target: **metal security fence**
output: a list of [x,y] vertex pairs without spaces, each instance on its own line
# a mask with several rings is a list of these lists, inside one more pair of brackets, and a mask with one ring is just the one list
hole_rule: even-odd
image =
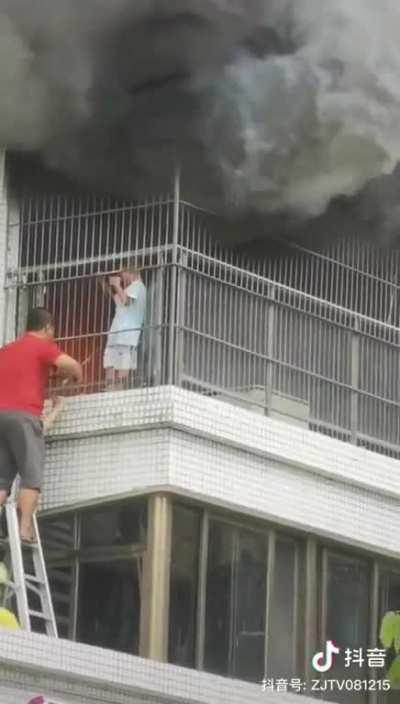
[[178,176],[172,195],[137,204],[89,197],[21,198],[18,217],[9,228],[9,257],[6,290],[7,312],[5,335],[9,338],[22,329],[29,305],[47,305],[55,314],[58,338],[65,350],[85,363],[85,393],[104,391],[103,351],[113,313],[111,297],[105,297],[99,282],[105,277],[120,270],[126,258],[134,259],[141,271],[147,294],[147,314],[140,344],[138,370],[129,383],[137,386],[173,384],[214,396],[259,412],[284,417],[314,430],[400,458],[399,338],[397,274],[400,260],[396,252],[391,258],[379,251],[374,259],[367,244],[365,257],[360,244],[338,245],[325,255],[284,244],[287,254],[255,261],[219,244],[210,233],[211,215],[182,200]]

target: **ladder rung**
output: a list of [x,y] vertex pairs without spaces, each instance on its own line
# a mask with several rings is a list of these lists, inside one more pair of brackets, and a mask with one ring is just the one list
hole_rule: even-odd
[[33,550],[38,549],[39,546],[37,542],[32,543],[21,541],[21,548],[24,549],[29,549]]
[[41,585],[43,585],[45,584],[43,580],[33,575],[27,574],[25,574],[25,580],[31,582]]
[[33,610],[29,610],[29,616],[37,618],[42,619],[46,621],[50,621],[52,620],[50,616],[42,612],[37,611]]

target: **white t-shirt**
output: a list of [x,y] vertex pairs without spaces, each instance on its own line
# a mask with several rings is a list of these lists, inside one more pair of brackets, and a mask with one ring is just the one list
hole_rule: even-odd
[[135,281],[125,289],[128,298],[125,304],[115,301],[116,309],[114,317],[109,333],[107,345],[110,346],[122,345],[132,347],[137,347],[139,343],[140,337],[144,323],[146,310],[146,288],[142,281]]

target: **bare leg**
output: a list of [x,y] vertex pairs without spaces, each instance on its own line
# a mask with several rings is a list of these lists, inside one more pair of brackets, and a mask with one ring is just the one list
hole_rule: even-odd
[[8,496],[8,492],[3,490],[1,490],[0,493],[0,508],[7,500]]
[[118,377],[118,388],[121,389],[127,389],[128,387],[129,375],[129,370],[120,370],[119,369],[117,379]]
[[106,388],[108,390],[113,389],[116,385],[116,378],[117,374],[115,369],[113,368],[106,368],[105,372]]
[[34,489],[21,489],[18,498],[18,506],[21,515],[20,524],[20,530],[21,538],[29,540],[32,538],[33,534],[32,518],[37,508],[39,500],[39,491]]

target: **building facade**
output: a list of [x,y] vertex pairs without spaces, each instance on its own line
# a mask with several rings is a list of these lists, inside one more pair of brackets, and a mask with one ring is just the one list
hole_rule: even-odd
[[[398,279],[400,256],[357,243],[336,244],[321,254],[288,244],[284,256],[253,260],[216,243],[211,216],[186,201],[177,175],[172,194],[135,204],[88,196],[9,193],[6,159],[3,160],[0,212],[0,321],[5,342],[23,329],[28,306],[41,304],[54,310],[60,344],[86,364],[84,387],[70,391],[63,416],[49,438],[41,527],[60,638],[56,641],[35,633],[2,633],[0,640],[1,673],[0,702],[24,704],[41,693],[53,704],[147,702],[296,702],[295,698],[371,704],[396,701],[396,693],[384,693],[385,671],[378,634],[381,616],[400,603],[400,481],[398,470],[400,439]],[[98,282],[134,258],[147,290],[147,313],[139,350],[139,367],[127,388],[110,390],[105,384],[102,356],[112,314],[112,304],[103,294]],[[333,640],[341,650],[329,672],[319,674],[312,661]]]

